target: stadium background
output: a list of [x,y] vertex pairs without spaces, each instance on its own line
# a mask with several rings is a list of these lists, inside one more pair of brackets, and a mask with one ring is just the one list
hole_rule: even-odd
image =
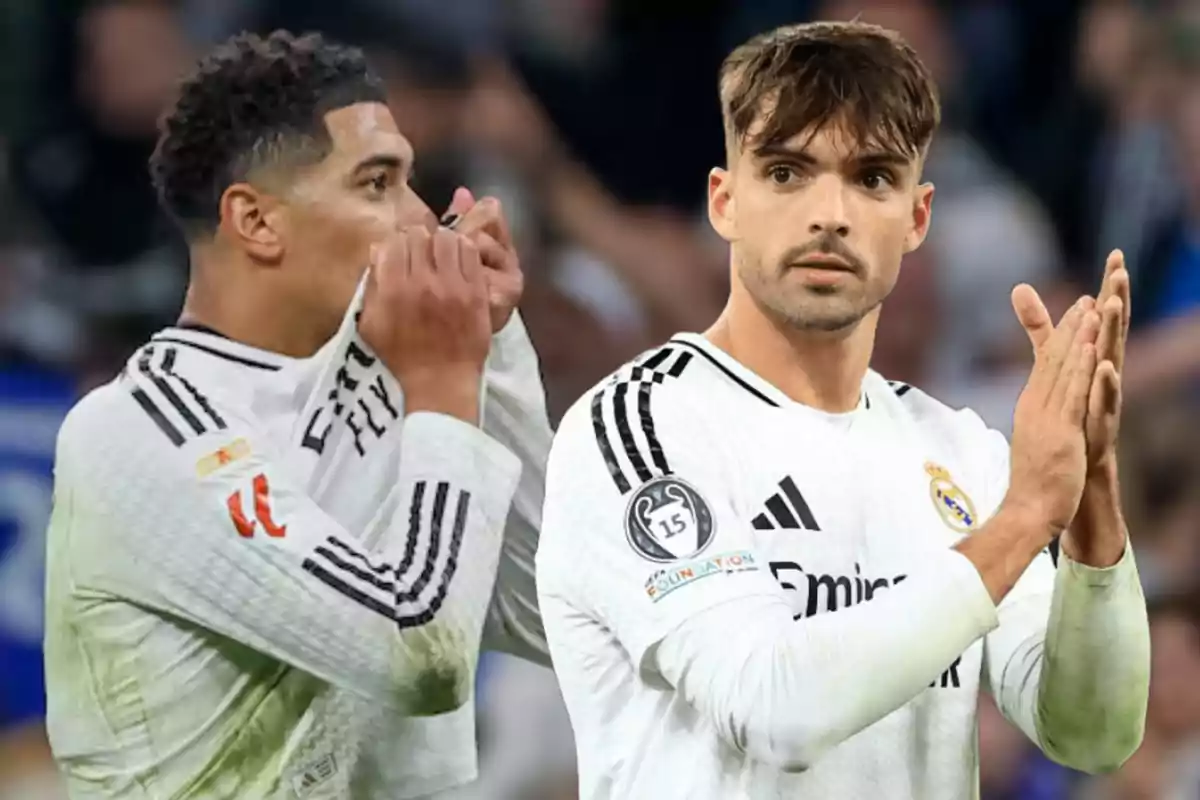
[[[1200,2],[990,0],[938,3],[919,0],[271,0],[109,1],[4,0],[0,13],[0,400],[0,799],[58,797],[40,727],[41,564],[54,431],[73,398],[111,376],[144,335],[173,319],[187,274],[179,243],[156,211],[145,168],[156,117],[170,97],[173,80],[196,51],[240,28],[316,29],[366,47],[388,80],[394,111],[418,151],[417,187],[437,210],[459,183],[503,198],[516,231],[529,287],[523,310],[541,356],[555,417],[594,381],[631,355],[673,331],[703,329],[718,311],[726,283],[725,254],[702,215],[705,173],[723,157],[714,76],[723,53],[755,32],[792,21],[861,16],[902,31],[935,71],[944,93],[946,121],[927,166],[938,193],[931,241],[909,259],[883,318],[874,366],[889,377],[918,384],[954,404],[969,404],[1004,431],[1028,365],[1027,346],[1009,311],[1008,292],[1017,280],[1030,280],[1059,307],[1082,290],[1093,291],[1107,248],[1123,247],[1131,265],[1136,305],[1127,376],[1123,487],[1146,589],[1154,603],[1152,704],[1145,746],[1116,776],[1087,780],[1046,763],[985,703],[981,732],[984,798],[1200,799],[1200,608],[1195,601],[1200,542],[1200,436],[1196,377],[1200,374]],[[462,796],[535,799],[573,797],[571,740],[550,673],[521,663],[488,659],[481,678],[483,782]]]

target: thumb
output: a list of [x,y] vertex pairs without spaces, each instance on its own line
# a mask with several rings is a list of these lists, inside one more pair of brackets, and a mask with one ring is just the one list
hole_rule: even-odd
[[1019,284],[1012,292],[1011,299],[1013,308],[1020,323],[1025,330],[1035,350],[1039,348],[1048,340],[1054,329],[1053,322],[1042,300],[1036,291],[1029,284]]
[[455,191],[447,210],[440,219],[440,223],[446,227],[453,227],[464,214],[477,203],[469,189],[460,186]]

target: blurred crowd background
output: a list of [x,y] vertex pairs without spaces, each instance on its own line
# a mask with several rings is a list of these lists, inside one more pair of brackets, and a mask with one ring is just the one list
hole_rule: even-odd
[[[1060,309],[1081,292],[1095,292],[1107,250],[1122,247],[1132,270],[1135,326],[1127,365],[1123,489],[1145,587],[1152,602],[1153,681],[1145,745],[1120,773],[1098,779],[1073,774],[1045,761],[984,699],[980,738],[984,800],[1197,800],[1200,796],[1200,360],[1200,1],[1040,0],[379,0],[5,0],[0,6],[0,607],[0,799],[59,797],[40,720],[44,705],[40,658],[43,534],[50,501],[52,446],[62,414],[81,393],[113,376],[129,352],[178,311],[186,278],[186,253],[156,207],[144,166],[175,80],[198,51],[240,29],[316,30],[365,47],[388,83],[392,108],[418,153],[416,188],[440,211],[457,185],[502,198],[514,226],[529,287],[522,309],[541,358],[553,416],[624,359],[678,330],[702,330],[717,315],[727,286],[727,255],[704,216],[705,175],[724,155],[714,76],[725,52],[753,34],[783,23],[860,16],[905,34],[940,80],[946,114],[926,170],[937,187],[932,235],[909,259],[883,315],[874,367],[890,378],[914,383],[955,405],[970,405],[1005,432],[1031,358],[1007,299],[1013,284],[1029,280]],[[482,780],[461,797],[533,800],[574,796],[571,734],[550,672],[520,662],[489,657],[480,681]]]

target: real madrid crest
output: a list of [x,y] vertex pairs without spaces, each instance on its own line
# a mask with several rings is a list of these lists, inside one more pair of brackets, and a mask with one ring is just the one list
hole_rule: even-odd
[[970,533],[979,525],[975,507],[971,499],[952,479],[948,470],[931,462],[926,462],[925,469],[930,476],[930,497],[939,515],[950,528],[959,533]]
[[711,509],[697,490],[686,482],[674,476],[662,476],[646,482],[631,497],[626,510],[626,533],[629,544],[641,556],[655,562],[669,562],[693,557],[703,551],[712,540],[715,532],[715,523]]

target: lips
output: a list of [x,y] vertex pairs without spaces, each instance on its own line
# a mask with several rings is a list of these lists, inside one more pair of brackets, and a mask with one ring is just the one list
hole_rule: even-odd
[[803,259],[792,264],[793,267],[837,271],[852,273],[856,272],[853,266],[841,259],[834,256],[812,256]]

